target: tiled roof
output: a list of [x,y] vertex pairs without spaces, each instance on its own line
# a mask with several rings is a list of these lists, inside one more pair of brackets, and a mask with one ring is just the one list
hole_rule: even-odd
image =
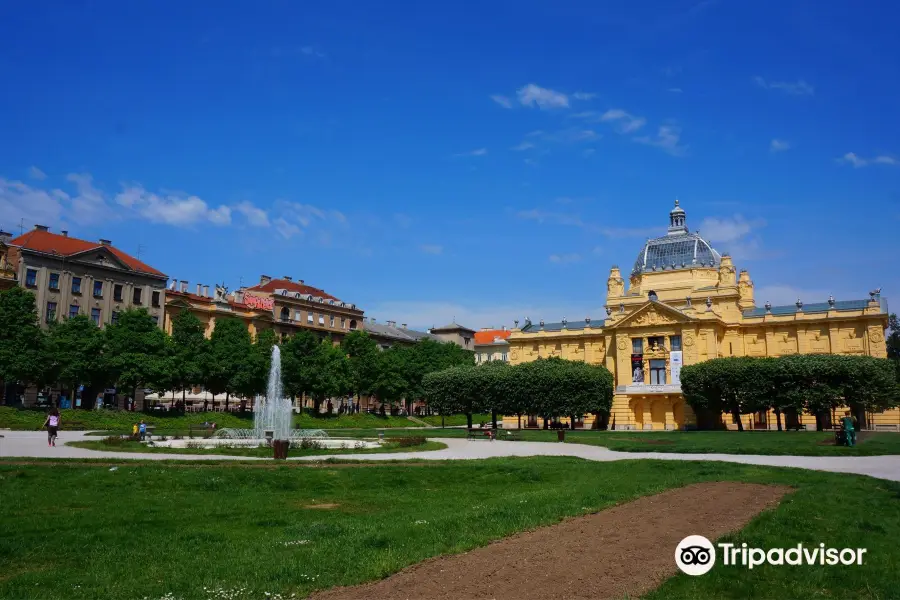
[[504,340],[509,337],[511,332],[509,330],[501,329],[495,329],[491,330],[483,330],[474,333],[474,344],[489,344],[494,343],[496,337]]
[[[867,308],[869,300],[861,300],[836,301],[833,309],[839,311],[860,310]],[[816,303],[804,304],[802,308],[802,313],[821,313],[830,311],[830,305],[826,302],[821,303]],[[785,305],[781,306],[772,306],[768,314],[777,315],[789,315],[797,313],[798,309],[796,305]],[[746,310],[742,313],[745,318],[750,317],[761,317],[766,315],[767,311],[765,307],[757,307],[755,308]],[[887,309],[879,297],[879,301],[883,311]]]
[[427,333],[394,326],[367,321],[363,323],[363,329],[374,336],[379,336],[393,339],[401,341],[412,342],[418,341],[424,338],[429,338],[437,340],[439,339]]
[[[562,331],[563,327],[561,322],[553,323],[545,323],[543,327],[538,323],[533,322],[520,329],[524,333],[535,333],[541,331]],[[582,330],[587,329],[587,322],[583,321],[571,321],[566,323],[566,330]],[[590,329],[600,329],[604,326],[605,320],[592,320],[590,324]]]
[[247,288],[250,291],[259,291],[273,293],[279,289],[287,290],[291,292],[298,292],[304,295],[310,295],[328,300],[340,301],[338,298],[327,293],[320,289],[304,284],[299,283],[285,279],[272,279],[266,283]]
[[464,331],[468,332],[475,333],[475,331],[464,326],[458,324],[454,322],[445,326],[432,328],[431,332],[456,331]]
[[10,246],[17,246],[27,250],[48,254],[58,254],[67,257],[102,248],[106,249],[131,269],[140,272],[165,278],[164,274],[113,246],[65,236],[41,230],[35,229],[9,241]]

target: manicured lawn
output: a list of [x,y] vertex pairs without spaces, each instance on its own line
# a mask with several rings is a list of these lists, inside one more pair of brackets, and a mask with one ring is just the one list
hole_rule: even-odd
[[[856,447],[850,448],[831,445],[834,437],[832,432],[723,431],[667,432],[631,432],[576,430],[566,430],[566,443],[577,443],[604,446],[612,450],[630,452],[706,453],[823,456],[862,456],[900,454],[900,434],[889,432],[861,432]],[[511,430],[523,441],[557,442],[557,432],[548,430]],[[468,433],[463,429],[426,429],[421,434],[432,438],[447,437],[464,438]],[[374,437],[377,433],[373,430],[353,430],[332,434],[345,436]],[[389,430],[384,432],[387,437],[403,433]],[[498,433],[498,440],[502,441],[506,435],[501,429]]]
[[[83,429],[130,433],[132,425],[143,419],[148,423],[155,425],[158,433],[182,433],[186,435],[191,425],[199,425],[205,422],[215,422],[218,428],[230,427],[237,428],[253,427],[253,415],[249,411],[242,416],[237,414],[209,412],[205,413],[189,413],[182,416],[169,416],[126,411],[69,409],[60,411],[63,430],[68,429],[74,423],[80,423]],[[294,426],[307,429],[342,428],[377,428],[414,427],[415,423],[404,417],[379,416],[362,413],[350,415],[324,415],[315,417],[306,413],[294,416]],[[0,406],[0,428],[19,430],[38,430],[48,414],[43,410],[26,410]]]
[[[462,414],[448,415],[443,417],[443,425],[446,427],[463,426],[467,425],[466,415]],[[491,424],[491,415],[489,414],[473,414],[472,420],[475,427],[483,423]],[[442,427],[442,416],[423,416],[418,418],[434,427]],[[498,414],[498,423],[502,418]]]
[[[70,442],[66,445],[93,450],[109,452],[125,452],[177,454],[220,455],[273,458],[273,449],[268,447],[202,448],[176,448],[154,447],[135,441],[125,441],[121,444],[110,445],[101,440],[92,440],[88,441]],[[439,442],[427,440],[423,443],[412,446],[402,446],[399,440],[387,442],[379,448],[361,449],[354,449],[352,440],[348,440],[346,449],[311,449],[291,448],[288,453],[289,457],[324,455],[384,453],[397,451],[410,452],[436,450],[444,449],[446,445]]]
[[864,477],[719,463],[677,463],[657,461],[594,462],[546,457],[432,464],[336,465],[308,468],[293,464],[254,463],[202,465],[123,462],[117,469],[88,463],[0,464],[0,598],[164,598],[215,598],[203,588],[231,590],[230,598],[264,598],[266,593],[304,596],[314,589],[378,579],[430,556],[465,551],[506,535],[689,483],[716,480],[788,484],[796,489],[773,511],[764,513],[731,540],[762,547],[808,544],[869,548],[864,565],[856,567],[766,567],[719,570],[695,579],[681,574],[667,581],[651,598],[893,598],[899,585],[900,485]]

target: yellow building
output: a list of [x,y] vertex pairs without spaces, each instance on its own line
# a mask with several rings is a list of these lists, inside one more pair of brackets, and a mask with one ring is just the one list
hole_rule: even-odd
[[[681,396],[680,367],[717,357],[738,356],[777,356],[799,353],[862,354],[886,358],[885,331],[889,316],[878,289],[867,299],[803,304],[799,298],[795,305],[756,307],[751,277],[746,270],[737,271],[729,255],[720,255],[707,241],[687,229],[685,212],[676,200],[666,235],[646,241],[626,282],[617,266],[610,268],[605,319],[534,323],[527,319],[521,328],[514,328],[508,340],[512,365],[552,356],[604,365],[614,374],[615,390],[609,423],[619,430],[656,430],[681,429],[695,424],[694,413]],[[870,426],[876,429],[900,429],[900,411],[894,410],[869,417]],[[745,428],[776,428],[773,412],[742,416]],[[801,415],[801,422],[809,426],[816,424],[813,415]],[[514,417],[503,424],[514,428],[517,421]],[[592,416],[585,417],[585,428],[592,424]]]

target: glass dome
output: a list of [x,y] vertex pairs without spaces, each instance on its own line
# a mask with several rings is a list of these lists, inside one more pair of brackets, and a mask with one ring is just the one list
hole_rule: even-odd
[[632,275],[655,271],[682,269],[699,266],[718,267],[721,261],[721,255],[705,240],[697,233],[690,233],[686,226],[686,215],[676,199],[675,207],[670,213],[670,224],[667,235],[646,241],[634,265]]

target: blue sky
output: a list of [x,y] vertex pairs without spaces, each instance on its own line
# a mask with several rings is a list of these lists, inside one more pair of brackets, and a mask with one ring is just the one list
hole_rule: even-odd
[[471,327],[511,325],[514,319],[602,318],[610,264],[629,270],[646,236],[662,234],[676,196],[687,211],[688,223],[753,276],[758,304],[856,298],[881,285],[888,299],[900,288],[896,264],[900,218],[900,41],[895,30],[900,8],[889,2],[684,0],[611,2],[321,2],[133,2],[39,1],[0,4],[0,227],[14,232],[39,222],[89,240],[105,237],[173,277],[196,283],[254,284],[261,274],[298,277],[366,310],[367,315],[425,327],[455,319]]

